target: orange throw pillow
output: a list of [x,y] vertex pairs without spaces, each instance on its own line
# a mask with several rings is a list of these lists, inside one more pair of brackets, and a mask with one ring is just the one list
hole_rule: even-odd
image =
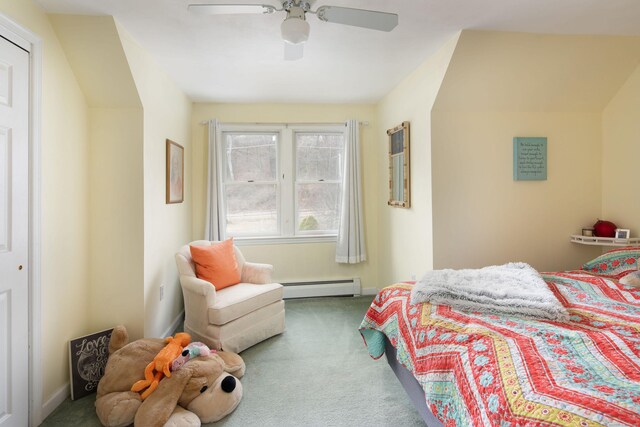
[[215,243],[210,246],[190,246],[191,255],[196,267],[196,276],[201,279],[209,282],[218,290],[239,283],[241,277],[233,246],[233,238],[220,243]]

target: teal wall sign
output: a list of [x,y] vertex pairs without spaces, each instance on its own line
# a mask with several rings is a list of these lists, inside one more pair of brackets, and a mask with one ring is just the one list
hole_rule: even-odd
[[513,179],[517,181],[526,180],[547,180],[547,137],[513,137]]

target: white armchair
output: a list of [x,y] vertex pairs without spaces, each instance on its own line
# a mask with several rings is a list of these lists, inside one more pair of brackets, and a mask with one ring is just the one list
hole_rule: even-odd
[[282,284],[272,283],[271,277],[273,269],[272,265],[246,262],[238,248],[234,246],[235,255],[241,274],[241,283],[217,291],[209,282],[197,278],[189,247],[191,245],[200,246],[211,245],[212,241],[200,240],[183,246],[176,255],[176,260],[183,292],[185,308],[184,330],[192,335],[192,341],[200,341],[212,348],[239,353],[243,350],[268,338],[283,332],[285,328],[285,317]]

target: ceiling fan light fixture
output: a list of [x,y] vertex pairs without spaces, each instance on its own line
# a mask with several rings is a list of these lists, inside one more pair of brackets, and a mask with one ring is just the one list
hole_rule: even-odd
[[[308,40],[310,32],[310,26],[306,19],[306,13],[314,14],[320,21],[388,32],[394,29],[398,24],[398,14],[383,12],[372,10],[333,6],[322,6],[313,11],[310,6],[317,0],[279,0],[282,6],[281,8],[268,4],[224,4],[220,3],[206,4],[189,4],[188,9],[194,13],[209,14],[213,15],[224,14],[252,13],[269,14],[277,12],[286,12],[286,17],[281,24],[281,36],[285,43],[285,60],[291,60],[302,59],[304,43]],[[219,1],[229,1],[227,0],[215,0]]]
[[302,18],[295,16],[289,16],[281,23],[281,34],[283,39],[287,42],[295,45],[306,42],[308,40],[310,29],[308,22]]

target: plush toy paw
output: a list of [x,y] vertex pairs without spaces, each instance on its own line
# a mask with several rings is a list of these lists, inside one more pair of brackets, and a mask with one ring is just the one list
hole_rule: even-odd
[[177,406],[172,414],[163,427],[201,427],[201,421],[197,415],[179,406]]
[[133,423],[136,414],[142,402],[140,395],[134,392],[127,391],[125,392],[118,392],[110,393],[97,399],[95,404],[96,408],[96,412],[102,424],[107,427],[116,427],[127,426]]

